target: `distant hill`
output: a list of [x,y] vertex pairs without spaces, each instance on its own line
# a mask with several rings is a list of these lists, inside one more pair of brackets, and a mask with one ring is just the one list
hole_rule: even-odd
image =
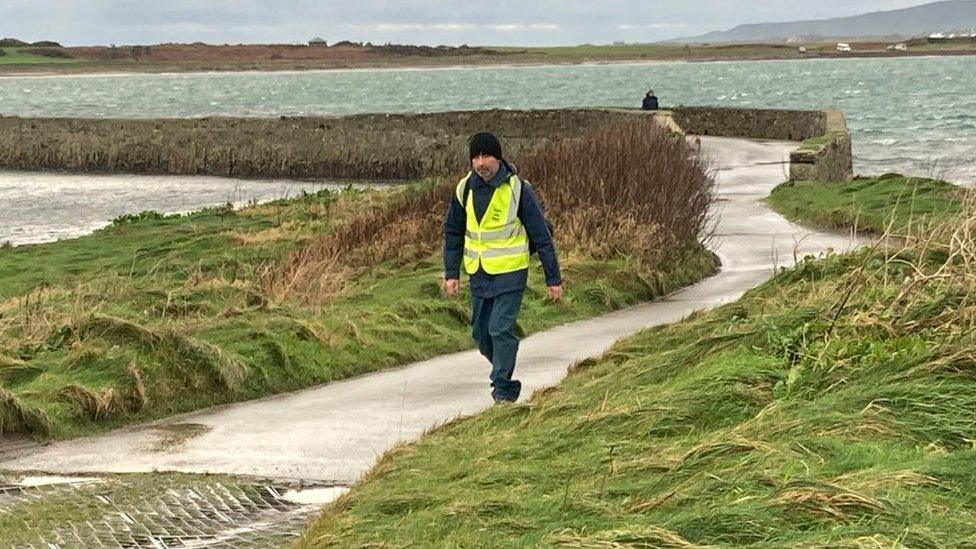
[[39,47],[50,47],[61,48],[62,46],[58,42],[50,41],[42,41],[31,43],[26,42],[13,38],[4,38],[0,40],[0,47],[24,47],[28,46]]
[[785,41],[790,39],[843,38],[911,37],[953,30],[976,29],[976,0],[947,0],[904,9],[874,12],[855,16],[816,20],[741,25],[730,30],[712,32],[699,36],[675,39],[668,42],[687,43],[721,43],[767,41]]

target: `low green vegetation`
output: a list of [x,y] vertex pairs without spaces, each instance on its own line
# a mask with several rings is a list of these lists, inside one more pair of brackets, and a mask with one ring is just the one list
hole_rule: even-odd
[[[0,432],[24,432],[40,437],[66,437],[225,402],[248,399],[366,373],[472,347],[467,298],[447,299],[441,295],[441,226],[454,181],[424,181],[398,190],[315,194],[243,209],[215,208],[185,216],[164,216],[150,212],[117,219],[113,225],[83,238],[47,244],[0,248]],[[714,272],[717,260],[697,242],[713,183],[701,166],[689,160],[687,145],[642,122],[614,127],[521,159],[537,173],[549,174],[536,188],[553,210],[568,298],[557,304],[547,303],[541,270],[533,268],[519,326],[525,334],[660,296]],[[595,176],[563,160],[586,152],[609,158],[604,149],[622,145],[661,153],[611,166],[591,166],[615,176],[615,190],[585,194],[581,189]],[[683,187],[676,206],[657,200],[666,184]],[[654,162],[668,163],[654,179],[645,177]],[[632,237],[633,222],[654,228]]]
[[562,384],[537,394],[526,404],[494,407],[475,417],[458,420],[387,453],[362,481],[323,513],[304,535],[303,546],[656,547],[740,546],[759,547],[940,547],[976,544],[976,383],[974,279],[976,214],[968,213],[894,245],[819,260],[808,258],[733,303],[675,324],[647,330],[614,346],[604,357],[576,365]]
[[81,60],[68,57],[56,56],[52,56],[50,52],[55,50],[48,48],[38,48],[6,47],[0,49],[0,65],[28,65],[51,64],[69,64],[82,62]]
[[771,207],[792,221],[828,230],[852,229],[880,235],[888,230],[896,234],[912,231],[924,231],[947,216],[959,213],[963,207],[963,190],[950,183],[929,179],[906,177],[895,174],[889,174],[875,178],[857,178],[852,181],[832,183],[806,182],[787,182],[774,189],[767,201]]
[[817,151],[830,140],[828,136],[815,136],[807,139],[803,141],[800,147],[800,151],[801,150]]

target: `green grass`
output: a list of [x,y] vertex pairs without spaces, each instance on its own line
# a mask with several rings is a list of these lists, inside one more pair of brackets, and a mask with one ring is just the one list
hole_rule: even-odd
[[0,55],[0,65],[28,65],[51,64],[70,64],[84,62],[82,60],[71,58],[54,58],[24,53],[23,49],[32,49],[28,48],[6,47],[8,48],[0,48],[4,51],[6,55]]
[[740,301],[669,326],[647,330],[614,346],[604,357],[579,364],[562,383],[519,405],[494,407],[477,416],[450,423],[384,455],[372,471],[309,527],[302,546],[469,547],[689,547],[701,545],[767,547],[938,547],[976,544],[976,394],[971,270],[976,244],[968,235],[953,246],[935,245],[865,251],[820,261],[809,259],[746,294]]
[[[343,195],[322,193],[233,212],[220,207],[182,217],[143,216],[134,222],[118,223],[87,237],[47,244],[0,249],[0,431],[29,431],[38,436],[63,438],[212,405],[306,387],[473,347],[468,325],[468,298],[444,299],[440,292],[440,254],[404,264],[384,263],[358,273],[343,293],[320,307],[271,300],[259,283],[265,268],[309,239],[333,229],[364,206],[366,195],[350,190]],[[715,269],[714,256],[700,249],[682,264],[636,274],[628,260],[598,261],[573,255],[562,258],[568,298],[555,306],[546,301],[541,269],[534,266],[520,321],[521,330],[528,333],[646,300],[697,280]]]
[[808,182],[787,182],[774,189],[767,201],[775,210],[792,221],[828,230],[856,228],[867,233],[882,234],[891,225],[892,230],[899,233],[909,230],[924,230],[932,224],[959,212],[963,205],[963,191],[953,184],[936,180],[905,177],[892,174],[876,178],[857,178],[850,182],[830,183]]

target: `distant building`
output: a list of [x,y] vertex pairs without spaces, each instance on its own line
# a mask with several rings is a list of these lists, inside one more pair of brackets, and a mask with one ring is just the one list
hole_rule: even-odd
[[836,50],[839,52],[851,52],[852,50],[850,44],[846,43],[837,43],[836,46]]
[[327,47],[327,41],[319,37],[316,37],[308,41],[308,46],[321,47]]

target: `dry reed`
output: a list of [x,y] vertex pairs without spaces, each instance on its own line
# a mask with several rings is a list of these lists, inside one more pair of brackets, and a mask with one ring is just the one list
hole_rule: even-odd
[[[577,138],[550,143],[515,160],[520,174],[531,182],[545,205],[561,251],[575,250],[598,259],[629,255],[654,268],[679,260],[699,244],[706,226],[708,207],[714,195],[714,179],[683,139],[671,137],[648,117],[634,121],[609,124]],[[308,303],[323,302],[340,292],[350,277],[362,269],[391,259],[403,264],[430,255],[442,245],[441,228],[456,181],[448,180],[402,193],[384,205],[377,205],[357,216],[347,224],[300,249],[267,271],[263,283],[268,293],[278,299],[293,299]]]

